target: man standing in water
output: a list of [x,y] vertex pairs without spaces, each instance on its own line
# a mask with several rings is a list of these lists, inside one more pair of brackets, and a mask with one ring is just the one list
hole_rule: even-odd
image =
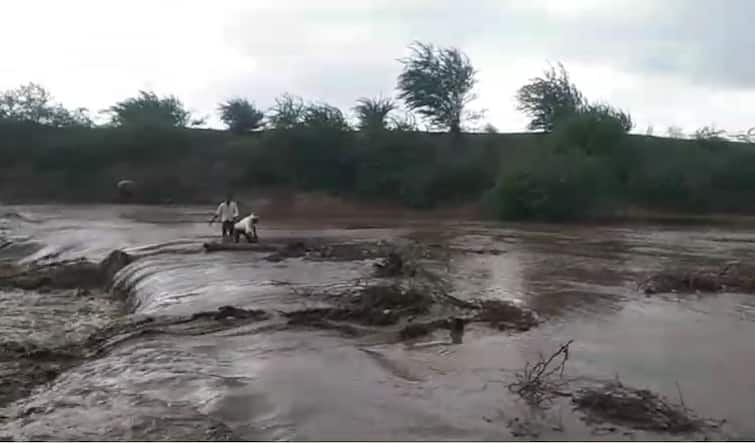
[[238,207],[236,202],[232,200],[232,194],[228,193],[225,200],[220,203],[215,213],[210,221],[210,226],[219,217],[222,225],[222,238],[232,238],[234,224],[239,215]]

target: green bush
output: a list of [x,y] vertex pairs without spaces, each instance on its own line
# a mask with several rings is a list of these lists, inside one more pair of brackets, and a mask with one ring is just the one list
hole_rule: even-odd
[[715,150],[694,140],[674,140],[631,137],[629,150],[633,153],[634,158],[629,167],[628,179],[625,191],[628,198],[634,205],[651,209],[677,211],[692,213],[727,212],[752,213],[755,209],[755,178],[752,172],[755,168],[755,149],[747,145],[721,141]]
[[609,170],[601,160],[578,153],[564,153],[545,148],[525,164],[509,165],[505,167],[496,184],[484,197],[487,208],[500,219],[558,221],[584,219],[594,215],[615,197],[616,183]]
[[589,155],[598,155],[611,154],[622,142],[626,133],[626,126],[625,119],[618,117],[616,113],[609,108],[597,106],[598,107],[589,107],[568,117],[557,123],[551,136],[554,143],[559,149],[567,152],[575,148]]
[[581,115],[548,134],[463,134],[459,137],[414,131],[343,131],[330,125],[290,127],[236,135],[231,132],[180,128],[56,128],[32,123],[0,122],[0,187],[0,200],[27,202],[37,201],[80,202],[111,201],[117,197],[115,182],[126,177],[140,184],[139,202],[211,202],[230,189],[239,191],[269,187],[332,192],[371,202],[389,202],[422,209],[479,202],[484,194],[484,204],[498,217],[509,219],[566,220],[601,215],[626,206],[665,211],[755,213],[755,147],[746,144],[717,141],[714,149],[696,140],[676,140],[611,132],[611,123]]
[[[353,133],[334,127],[316,127],[299,126],[288,129],[272,130],[262,138],[262,149],[269,152],[265,157],[270,170],[281,172],[282,180],[298,189],[307,190],[327,190],[332,191],[353,189],[354,181],[354,170]],[[259,166],[257,170],[264,170]]]
[[443,134],[423,134],[415,132],[403,132],[383,131],[364,134],[357,139],[355,192],[359,197],[387,201],[396,201],[413,208],[428,208],[476,201],[482,193],[494,184],[499,154],[478,141],[465,142],[464,138],[450,138]]

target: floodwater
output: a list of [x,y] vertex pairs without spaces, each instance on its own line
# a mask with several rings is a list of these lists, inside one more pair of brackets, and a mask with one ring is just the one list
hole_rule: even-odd
[[[507,225],[472,221],[376,219],[364,217],[262,221],[260,238],[321,237],[344,240],[415,240],[448,248],[451,257],[433,265],[450,283],[455,298],[516,300],[538,312],[545,322],[526,332],[503,332],[472,324],[460,344],[445,343],[441,334],[433,347],[346,337],[334,330],[276,327],[267,322],[207,330],[187,330],[137,336],[123,341],[107,353],[68,369],[24,398],[0,408],[0,438],[82,440],[93,439],[394,440],[567,439],[673,439],[682,437],[615,428],[610,435],[585,423],[568,402],[535,412],[506,388],[523,364],[573,338],[567,369],[570,376],[601,381],[619,377],[626,385],[647,388],[675,400],[682,391],[685,405],[703,417],[726,419],[726,438],[755,438],[755,376],[755,295],[729,293],[644,296],[635,284],[650,272],[671,267],[717,266],[730,260],[751,261],[755,256],[755,226],[594,226]],[[299,289],[325,288],[360,279],[371,272],[372,261],[316,261],[294,258],[272,263],[249,251],[204,253],[200,245],[218,234],[206,224],[207,210],[194,207],[155,208],[134,206],[0,206],[0,260],[51,262],[82,257],[98,261],[116,248],[142,257],[119,272],[115,280],[130,293],[129,313],[98,297],[76,297],[17,290],[0,292],[0,340],[47,342],[71,340],[126,316],[183,316],[227,305],[271,311],[289,311],[312,306]],[[525,422],[531,433],[516,432]]]

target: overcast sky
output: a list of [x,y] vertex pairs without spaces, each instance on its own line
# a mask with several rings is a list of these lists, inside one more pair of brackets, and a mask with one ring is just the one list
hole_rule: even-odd
[[218,101],[235,96],[244,96],[267,108],[280,93],[289,92],[310,100],[326,101],[348,111],[359,96],[393,95],[400,64],[395,59],[407,55],[407,45],[415,40],[458,47],[469,55],[478,72],[478,99],[472,106],[487,109],[487,121],[504,131],[524,130],[527,119],[516,110],[515,90],[530,78],[541,73],[548,61],[563,61],[574,81],[590,100],[607,102],[632,112],[639,133],[652,124],[659,135],[672,125],[688,131],[710,124],[732,131],[755,127],[755,1],[745,0],[263,0],[58,1],[10,0],[0,3],[2,55],[0,59],[0,90],[31,81],[44,85],[63,105],[100,110],[143,89],[178,96],[193,112],[214,117]]

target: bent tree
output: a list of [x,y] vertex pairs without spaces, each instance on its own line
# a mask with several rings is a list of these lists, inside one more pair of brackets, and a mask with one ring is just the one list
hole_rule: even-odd
[[456,134],[460,133],[463,113],[466,106],[475,96],[472,91],[476,83],[476,72],[467,56],[456,48],[438,48],[430,44],[416,42],[410,46],[411,54],[408,58],[400,59],[403,69],[398,79],[399,98],[403,100],[408,108],[417,112],[429,120],[433,126],[445,129]]

